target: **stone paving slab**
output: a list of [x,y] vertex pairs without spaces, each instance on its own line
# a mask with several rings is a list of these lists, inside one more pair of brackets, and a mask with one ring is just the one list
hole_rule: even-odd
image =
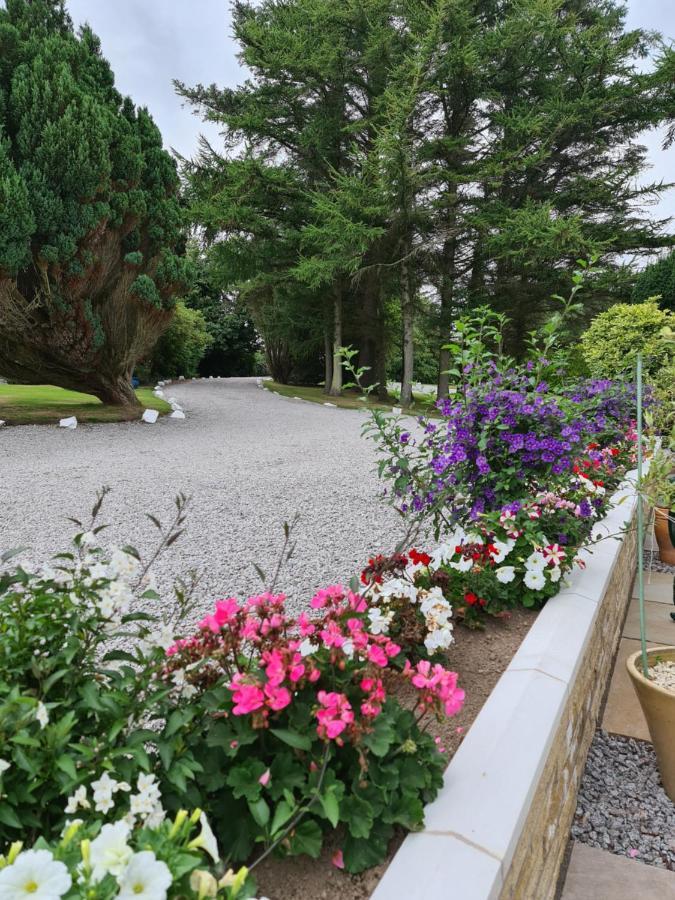
[[675,873],[578,843],[574,843],[569,866],[561,900],[675,900]]
[[[673,601],[673,575],[669,573],[655,572],[645,572],[644,577],[644,585],[645,601],[662,603],[672,605]],[[638,598],[637,580],[636,576],[632,591],[632,598]],[[672,639],[675,640],[675,634]]]
[[[675,645],[675,624],[670,617],[670,609],[665,602],[645,601],[646,634],[647,640],[664,645]],[[629,608],[623,632],[623,637],[640,640],[639,604],[637,599],[633,597]]]
[[[626,661],[629,655],[640,649],[640,640],[622,638],[620,642],[602,721],[602,728],[609,732],[649,741],[650,737],[647,724],[631,681],[626,668]],[[648,646],[656,646],[652,642]]]

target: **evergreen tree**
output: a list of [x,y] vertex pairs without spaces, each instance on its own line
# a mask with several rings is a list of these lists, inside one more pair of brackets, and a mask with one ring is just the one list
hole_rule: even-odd
[[101,55],[99,41],[87,26],[76,35],[62,0],[9,0],[0,13],[0,373],[12,379],[30,383],[45,382],[94,394],[106,403],[135,405],[137,401],[129,380],[136,361],[150,350],[171,320],[174,297],[185,281],[185,266],[177,251],[181,243],[176,169],[147,110],[137,108],[115,90],[112,71]]
[[660,296],[659,307],[675,312],[675,253],[670,253],[669,255],[653,263],[645,268],[636,279],[632,294],[632,301],[639,303],[645,301],[652,297]]

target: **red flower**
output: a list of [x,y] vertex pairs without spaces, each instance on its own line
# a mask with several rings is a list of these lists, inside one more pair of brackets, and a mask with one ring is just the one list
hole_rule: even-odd
[[472,606],[479,602],[479,598],[475,593],[471,592],[465,592],[464,599],[468,605]]
[[415,565],[422,564],[420,565],[428,566],[431,561],[431,556],[424,552],[420,552],[413,548],[409,551],[408,555],[412,563]]

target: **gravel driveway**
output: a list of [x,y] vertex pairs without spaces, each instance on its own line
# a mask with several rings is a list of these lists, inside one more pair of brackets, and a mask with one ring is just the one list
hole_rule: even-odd
[[79,426],[75,431],[46,426],[7,427],[0,430],[0,550],[20,545],[30,546],[36,558],[43,559],[66,547],[74,528],[65,518],[87,516],[97,489],[106,484],[112,488],[101,519],[112,526],[102,537],[112,543],[132,543],[142,552],[154,544],[154,529],[143,514],[148,511],[168,521],[178,490],[193,496],[187,533],[174,545],[155,570],[163,590],[190,567],[203,572],[194,613],[196,618],[218,596],[256,592],[261,588],[252,561],[268,572],[276,559],[283,536],[282,525],[299,511],[301,517],[296,528],[297,551],[279,582],[296,608],[307,604],[313,590],[323,584],[346,579],[356,572],[372,551],[392,549],[402,532],[400,517],[378,498],[381,487],[376,475],[374,446],[360,436],[365,413],[288,400],[256,387],[255,378],[177,384],[165,389],[168,396],[176,396],[187,412],[186,421],[163,419],[153,426],[136,423]]

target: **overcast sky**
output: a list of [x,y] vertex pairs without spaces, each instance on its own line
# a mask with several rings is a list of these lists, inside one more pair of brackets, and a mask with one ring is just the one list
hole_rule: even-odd
[[[176,78],[190,85],[198,83],[234,86],[243,78],[236,56],[237,49],[232,39],[228,0],[190,0],[186,3],[168,0],[67,0],[67,5],[76,24],[88,21],[101,40],[103,52],[112,65],[119,91],[131,96],[137,105],[147,105],[161,130],[166,144],[187,157],[195,151],[200,131],[217,145],[217,130],[204,125],[188,108],[183,108],[172,87],[172,79]],[[628,26],[659,30],[668,37],[675,39],[675,0],[628,0]],[[675,147],[664,153],[660,148],[660,133],[645,134],[644,142],[649,148],[653,168],[649,176],[653,180],[675,180]],[[671,191],[661,200],[656,215],[675,217],[675,191]]]

